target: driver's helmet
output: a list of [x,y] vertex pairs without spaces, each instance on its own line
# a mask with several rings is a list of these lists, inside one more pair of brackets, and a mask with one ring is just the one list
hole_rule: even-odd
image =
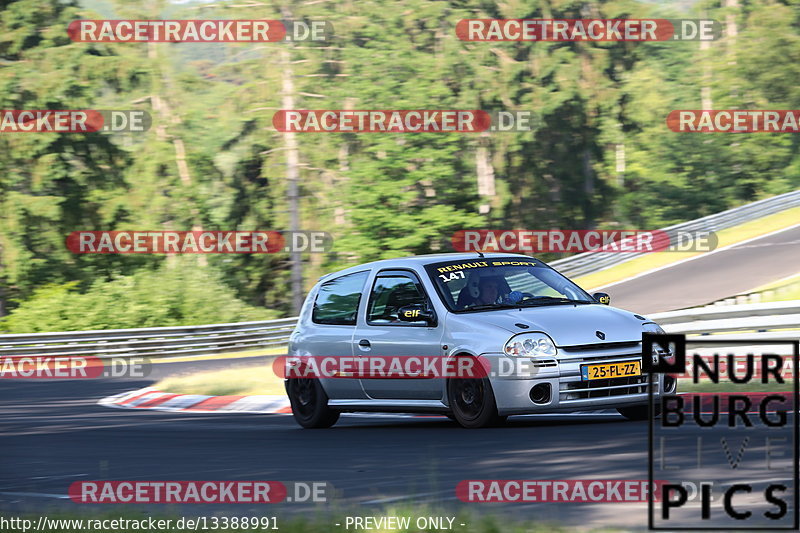
[[467,288],[472,299],[475,300],[479,298],[480,294],[480,287],[485,283],[493,282],[496,283],[498,294],[498,301],[506,298],[511,291],[504,277],[496,275],[481,275],[481,271],[471,271],[467,277]]

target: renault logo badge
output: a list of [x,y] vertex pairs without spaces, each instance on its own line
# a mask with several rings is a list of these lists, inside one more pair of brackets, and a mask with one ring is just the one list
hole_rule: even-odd
[[602,340],[605,340],[606,336],[603,332],[598,330],[595,333],[598,338]]

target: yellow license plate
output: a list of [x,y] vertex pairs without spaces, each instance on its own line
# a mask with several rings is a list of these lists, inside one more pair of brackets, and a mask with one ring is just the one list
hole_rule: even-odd
[[581,365],[581,374],[582,380],[610,379],[614,378],[638,376],[641,375],[640,361],[634,361],[587,365]]

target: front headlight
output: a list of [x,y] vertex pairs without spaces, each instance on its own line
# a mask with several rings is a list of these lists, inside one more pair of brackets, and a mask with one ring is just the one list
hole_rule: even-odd
[[658,324],[651,322],[643,324],[643,332],[658,334],[667,334]]
[[[658,324],[652,323],[647,323],[643,325],[643,332],[657,334],[667,334]],[[657,343],[653,343],[652,348],[652,354],[654,357],[654,362],[657,361],[657,357],[664,353],[662,350],[659,350],[659,346]]]
[[[652,349],[651,354],[653,358],[653,363],[656,364],[659,360],[659,358],[663,358],[670,365],[674,360],[674,355],[669,347],[665,350],[660,347],[659,344],[654,342],[652,345]],[[643,332],[657,334],[667,334],[658,324],[652,323],[647,323],[643,325]]]
[[551,338],[543,333],[531,332],[533,333],[525,333],[514,336],[504,345],[504,353],[511,356],[523,356],[527,357],[546,356],[556,356],[557,350]]

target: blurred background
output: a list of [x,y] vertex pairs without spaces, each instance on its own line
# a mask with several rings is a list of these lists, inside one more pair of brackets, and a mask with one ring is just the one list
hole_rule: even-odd
[[[203,324],[277,318],[296,312],[291,287],[291,259],[288,254],[195,256],[75,255],[66,250],[64,238],[77,230],[286,230],[295,205],[300,230],[326,230],[336,239],[331,253],[302,255],[302,288],[307,291],[322,273],[374,259],[451,250],[450,236],[461,228],[655,229],[800,188],[799,136],[788,134],[697,134],[669,132],[664,119],[674,109],[799,109],[800,101],[800,0],[601,1],[237,0],[222,2],[0,0],[0,109],[144,109],[153,117],[153,128],[142,134],[0,133],[0,332],[35,332]],[[379,134],[329,133],[295,134],[296,148],[272,126],[272,115],[289,101],[295,109],[467,109],[531,111],[533,128],[527,132]],[[713,42],[461,42],[454,27],[462,18],[707,18],[724,23],[723,37]],[[333,24],[334,36],[324,42],[232,43],[76,43],[67,38],[67,24],[78,19],[275,19],[324,20]],[[296,174],[297,196],[289,185]]]

